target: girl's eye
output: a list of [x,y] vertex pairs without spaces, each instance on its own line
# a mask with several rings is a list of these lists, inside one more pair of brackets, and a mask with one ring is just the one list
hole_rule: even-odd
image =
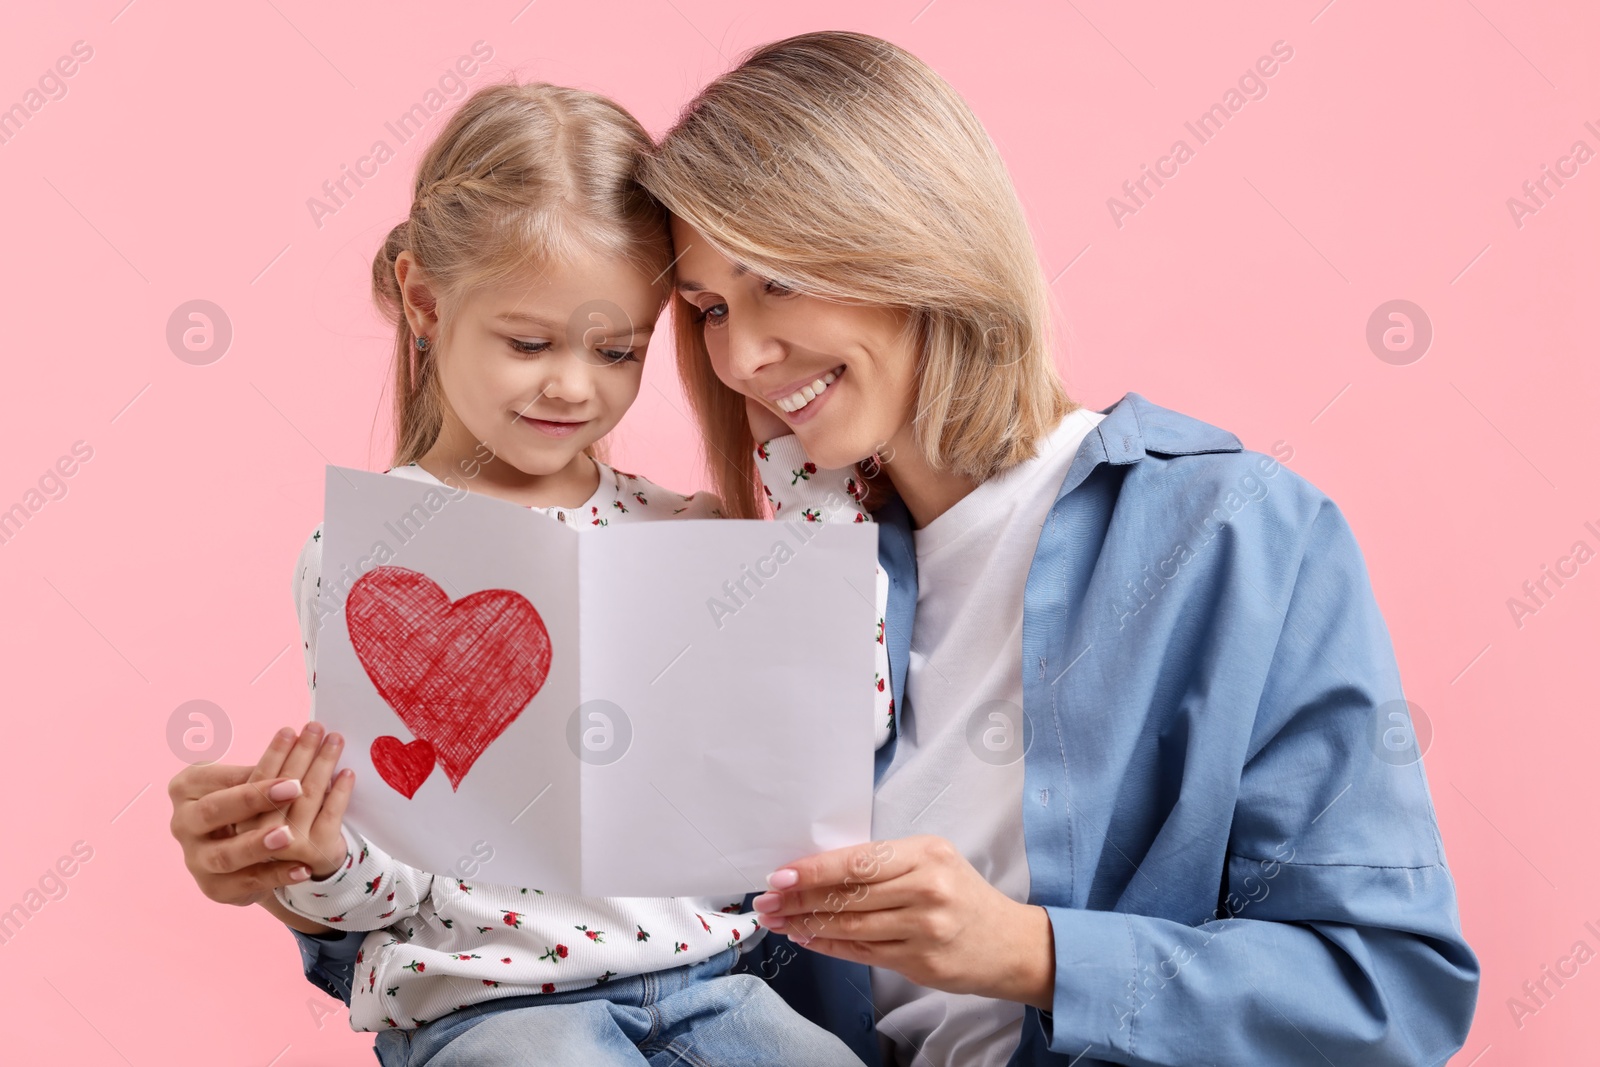
[[[542,341],[534,342],[509,339],[512,350],[520,355],[533,355],[542,353],[551,349],[551,342]],[[606,361],[608,365],[614,365],[630,360],[637,360],[637,356],[634,350],[603,350],[597,350]]]
[[719,303],[700,310],[696,315],[694,321],[712,327],[720,326],[725,320],[727,313],[726,303]]
[[780,296],[792,294],[794,290],[773,279],[767,279],[763,281],[763,290],[770,295]]

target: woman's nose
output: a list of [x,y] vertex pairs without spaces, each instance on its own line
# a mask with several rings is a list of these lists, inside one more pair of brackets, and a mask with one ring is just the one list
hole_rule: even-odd
[[784,348],[781,342],[766,326],[759,317],[746,314],[737,322],[731,316],[727,328],[726,362],[729,374],[735,379],[748,380],[757,376],[766,366],[783,358]]

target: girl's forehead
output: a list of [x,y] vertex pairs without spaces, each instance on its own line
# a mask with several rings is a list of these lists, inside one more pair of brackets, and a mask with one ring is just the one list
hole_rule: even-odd
[[648,332],[657,318],[669,279],[665,276],[654,282],[632,263],[616,257],[592,259],[582,263],[554,262],[520,276],[474,290],[465,303],[470,311],[506,326],[530,326],[562,330],[577,316],[587,322],[597,313],[624,333],[631,326],[635,332]]

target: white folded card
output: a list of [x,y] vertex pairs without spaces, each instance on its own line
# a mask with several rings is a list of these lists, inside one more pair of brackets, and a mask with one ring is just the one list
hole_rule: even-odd
[[402,862],[432,874],[451,875],[466,858],[480,881],[592,896],[712,895],[764,888],[765,875],[788,859],[869,840],[872,797],[876,526],[713,519],[627,523],[579,532],[535,510],[460,489],[355,469],[328,467],[313,718],[347,739],[342,763],[358,775],[345,822]]

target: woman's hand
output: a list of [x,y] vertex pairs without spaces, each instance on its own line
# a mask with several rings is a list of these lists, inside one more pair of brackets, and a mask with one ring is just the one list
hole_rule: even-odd
[[767,878],[774,890],[754,898],[759,923],[823,954],[894,970],[916,984],[949,992],[975,994],[1029,1004],[1047,1011],[1052,1007],[1054,986],[1054,944],[1049,915],[1042,907],[1018,903],[991,886],[947,839],[925,835],[824,852],[785,866]]
[[[307,810],[311,770],[321,756],[320,778],[324,791],[338,750],[322,757],[322,728],[313,723],[298,738],[292,729],[281,729],[255,766],[208,764],[186,766],[168,783],[173,809],[170,831],[183,849],[185,864],[206,898],[239,906],[269,902],[274,888],[311,877],[307,864],[278,859],[295,836],[296,809]],[[321,807],[321,796],[315,797],[314,806]]]
[[773,412],[762,402],[747,395],[745,399],[746,408],[754,443],[761,444],[778,437],[794,432],[783,419]]
[[270,813],[261,817],[265,822],[278,824],[292,836],[276,854],[277,862],[302,862],[316,879],[326,879],[346,864],[348,851],[342,830],[342,819],[353,791],[354,771],[348,768],[335,774],[334,768],[342,751],[343,739],[339,733],[322,734],[320,724],[310,723],[285,759],[282,774],[300,774],[302,791],[283,814]]

